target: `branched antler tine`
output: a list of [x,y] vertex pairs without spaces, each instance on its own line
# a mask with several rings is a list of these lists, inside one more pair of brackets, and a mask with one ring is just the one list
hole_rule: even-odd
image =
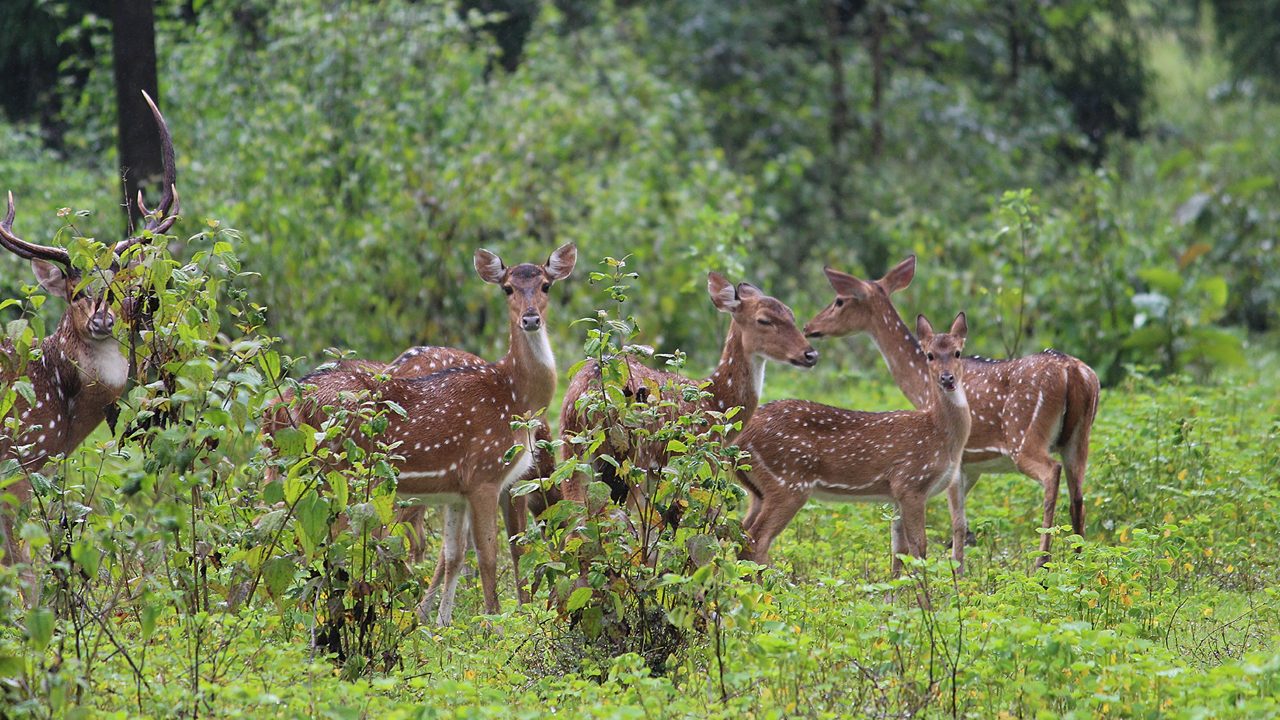
[[16,215],[13,193],[8,191],[8,207],[3,222],[0,222],[0,244],[6,249],[22,258],[33,260],[39,259],[57,263],[67,268],[71,266],[69,255],[65,249],[61,248],[39,245],[23,240],[12,232],[12,225]]
[[155,234],[161,234],[166,232],[176,221],[180,214],[180,201],[178,192],[175,185],[170,185],[167,197],[171,200],[171,204],[166,214],[157,218],[153,225],[149,224],[148,228]]
[[143,193],[140,189],[137,193],[136,204],[143,217],[148,217],[153,213],[145,204]]
[[[149,217],[143,229],[153,235],[160,234],[167,231],[174,223],[177,215],[176,166],[176,158],[171,135],[162,114],[145,89],[142,93],[157,123],[161,144],[164,190],[160,201],[154,210],[147,209],[139,192],[138,207],[145,217]],[[143,235],[139,234],[128,238],[116,244],[115,252],[118,257],[133,246],[145,241]]]

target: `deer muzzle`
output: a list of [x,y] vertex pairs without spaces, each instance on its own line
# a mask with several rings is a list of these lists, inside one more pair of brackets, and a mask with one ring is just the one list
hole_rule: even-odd
[[811,368],[815,366],[819,357],[819,353],[812,348],[808,348],[803,354],[801,358],[791,360],[792,364],[801,367]]
[[533,332],[539,330],[542,326],[542,319],[540,315],[535,312],[528,311],[521,316],[521,325],[522,329],[528,332]]

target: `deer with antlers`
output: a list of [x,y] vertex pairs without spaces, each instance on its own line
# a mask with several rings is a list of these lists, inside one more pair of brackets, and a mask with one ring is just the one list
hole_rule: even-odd
[[[104,419],[125,390],[130,366],[115,335],[116,312],[111,308],[113,276],[132,260],[131,250],[168,231],[179,215],[175,155],[169,130],[155,103],[143,92],[158,125],[162,149],[164,191],[156,209],[147,210],[140,192],[137,201],[148,219],[142,231],[114,245],[111,266],[96,283],[87,283],[66,249],[27,242],[14,233],[15,207],[13,194],[9,192],[7,212],[0,224],[0,246],[21,258],[31,261],[37,281],[51,295],[65,300],[68,305],[54,332],[43,340],[38,358],[25,365],[7,339],[0,349],[4,362],[0,383],[7,390],[23,374],[31,381],[32,401],[17,393],[11,419],[0,430],[0,460],[17,460],[20,474],[16,482],[5,489],[16,498],[18,508],[29,503],[33,491],[29,475],[40,471],[51,457],[69,455]],[[27,564],[22,578],[29,603],[34,603],[40,588],[29,566],[29,556],[14,534],[17,508],[0,500],[0,533],[3,537],[6,564]],[[122,318],[133,324],[142,320],[136,309]]]
[[[476,250],[473,263],[482,280],[500,286],[507,296],[510,349],[500,361],[476,366],[453,366],[419,377],[380,377],[368,371],[341,368],[308,376],[308,389],[293,408],[283,405],[270,416],[265,428],[269,433],[283,424],[319,426],[326,420],[325,407],[349,407],[355,395],[397,402],[407,415],[392,414],[379,442],[391,444],[397,457],[398,495],[418,501],[445,501],[445,524],[442,580],[429,590],[417,608],[421,619],[428,618],[432,601],[439,597],[438,624],[451,623],[457,581],[466,547],[465,536],[469,525],[476,548],[486,613],[500,612],[496,588],[497,513],[500,493],[527,472],[534,462],[535,436],[530,430],[512,430],[512,419],[542,411],[552,399],[557,378],[554,358],[545,326],[550,285],[569,276],[576,262],[576,248],[568,243],[554,251],[546,263],[505,266],[498,256],[484,249]],[[511,463],[504,464],[503,455],[516,444],[523,448]],[[350,431],[347,437],[369,444]]]
[[[1084,537],[1083,487],[1089,449],[1089,439],[1099,400],[1099,381],[1093,370],[1082,361],[1051,349],[1026,357],[1004,360],[969,357],[964,360],[967,390],[973,425],[965,451],[963,469],[965,494],[984,472],[1019,472],[1039,482],[1044,490],[1043,529],[1053,528],[1061,476],[1065,469],[1073,532]],[[878,280],[869,282],[829,268],[824,270],[837,298],[804,326],[808,337],[837,337],[864,331],[871,335],[900,389],[917,408],[926,408],[932,403],[924,347],[901,320],[890,295],[907,287],[915,274],[916,258],[911,255]],[[1042,536],[1036,568],[1048,561],[1052,535],[1045,532]],[[1061,455],[1061,463],[1053,458],[1054,451]]]
[[[699,410],[726,411],[737,406],[742,409],[735,418],[745,425],[756,410],[763,387],[766,359],[806,368],[816,365],[818,354],[801,334],[790,307],[748,283],[731,284],[717,272],[708,274],[708,291],[716,308],[732,317],[719,364],[710,377],[698,382],[672,372],[660,371],[628,361],[628,377],[624,395],[650,402],[669,399],[674,404],[662,413],[666,418]],[[563,401],[561,413],[561,434],[566,438],[579,434],[602,420],[589,412],[587,399],[600,384],[601,370],[595,362],[589,362],[572,378]],[[607,447],[605,451],[617,460],[630,459],[632,466],[654,473],[667,463],[668,453],[663,443],[638,437],[627,447]],[[629,487],[616,477],[612,464],[596,460],[594,466],[611,488],[614,502],[628,501],[645,514],[649,507],[647,490],[640,487]],[[708,395],[693,403],[684,398],[683,389],[691,386],[706,387]],[[565,484],[564,496],[581,500],[584,492],[576,479]],[[657,430],[658,418],[646,430],[650,433]]]
[[763,406],[738,437],[738,445],[750,454],[750,470],[738,470],[738,480],[748,491],[750,504],[743,524],[750,542],[742,557],[767,565],[772,542],[811,497],[843,501],[894,502],[900,513],[892,528],[893,574],[901,572],[903,552],[922,559],[926,552],[925,516],[926,500],[946,488],[952,514],[953,558],[963,572],[965,523],[959,474],[963,450],[970,431],[970,409],[966,399],[966,365],[960,358],[968,328],[964,313],[958,314],[948,332],[936,334],[922,314],[917,321],[932,402],[924,411],[859,412],[800,400],[777,401]]

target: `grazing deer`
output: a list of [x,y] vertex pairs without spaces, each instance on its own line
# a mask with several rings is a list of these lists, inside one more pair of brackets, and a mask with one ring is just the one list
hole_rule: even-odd
[[[557,377],[555,363],[545,325],[550,285],[569,276],[576,262],[576,248],[569,243],[556,250],[544,265],[521,264],[508,269],[496,254],[482,249],[475,251],[474,266],[483,280],[500,286],[507,295],[510,347],[502,360],[477,366],[454,366],[422,377],[389,377],[384,380],[367,371],[339,369],[314,374],[307,379],[309,388],[295,408],[280,407],[265,423],[268,433],[286,423],[319,426],[325,421],[324,406],[350,407],[356,395],[394,401],[406,411],[406,418],[393,413],[379,442],[397,445],[398,495],[420,501],[445,500],[443,580],[429,591],[418,606],[419,618],[427,619],[433,599],[439,594],[438,624],[451,623],[457,581],[465,550],[468,520],[476,547],[486,613],[500,612],[496,588],[496,523],[500,493],[525,474],[533,464],[534,432],[511,429],[511,419],[544,410],[553,397]],[[507,450],[518,443],[524,448],[509,465],[501,461]],[[349,430],[348,437],[367,446],[369,442]]]
[[963,448],[970,432],[970,412],[966,397],[965,363],[960,359],[967,332],[965,314],[958,314],[948,333],[936,334],[922,314],[917,321],[932,401],[926,410],[863,413],[801,400],[778,401],[764,405],[738,437],[738,445],[750,454],[750,471],[738,470],[738,481],[749,491],[750,503],[743,525],[751,542],[743,557],[767,565],[771,544],[810,497],[842,501],[895,502],[900,512],[892,527],[893,574],[900,574],[902,552],[922,559],[926,554],[925,509],[927,499],[947,487],[952,516],[953,558],[963,572],[965,522],[959,474]]
[[[804,338],[789,307],[749,283],[730,284],[721,274],[711,272],[708,276],[708,291],[716,308],[732,317],[719,365],[710,377],[702,381],[695,381],[674,373],[628,362],[628,381],[624,393],[631,397],[659,401],[663,392],[675,405],[663,413],[666,418],[699,410],[725,411],[734,407],[743,408],[735,418],[745,426],[756,410],[763,387],[766,359],[808,368],[816,364],[818,354]],[[600,369],[596,362],[588,362],[571,380],[562,404],[561,417],[561,436],[580,434],[599,420],[585,410],[583,400],[599,385]],[[607,447],[606,451],[617,460],[630,459],[632,466],[652,471],[665,465],[669,455],[663,442],[642,440],[629,447]],[[611,487],[613,500],[620,503],[627,499],[644,513],[648,507],[648,495],[644,488],[627,486],[617,478],[611,464],[597,460],[595,467]],[[682,388],[705,385],[710,396],[696,402],[689,402],[682,397]],[[566,497],[582,499],[583,490],[574,479],[565,490]],[[658,419],[648,430],[657,431]]]
[[[15,495],[19,507],[28,504],[33,493],[29,475],[40,471],[51,457],[69,455],[104,419],[125,390],[130,365],[113,333],[117,317],[112,308],[111,280],[132,248],[168,231],[179,215],[175,154],[167,125],[150,97],[145,97],[159,127],[162,149],[164,188],[161,201],[154,211],[147,210],[139,193],[138,205],[149,218],[142,232],[114,244],[112,268],[103,287],[81,287],[83,278],[66,249],[29,243],[14,234],[13,224],[16,214],[13,194],[9,192],[7,213],[0,223],[0,247],[30,262],[39,284],[50,294],[69,303],[54,332],[42,341],[40,355],[22,371],[23,362],[7,339],[0,343],[3,366],[0,370],[0,386],[7,390],[24,373],[31,383],[33,403],[19,393],[11,412],[17,423],[16,437],[7,425],[0,429],[0,460],[16,459],[22,475],[6,491]],[[22,578],[28,602],[34,605],[40,588],[29,566],[29,555],[15,536],[16,509],[0,500],[0,534],[3,538],[5,564],[27,564]],[[136,311],[123,317],[129,324],[143,320]]]
[[[972,428],[964,455],[964,490],[967,494],[983,472],[1019,472],[1039,482],[1044,490],[1043,528],[1053,528],[1061,474],[1065,467],[1073,532],[1084,537],[1083,487],[1089,448],[1089,437],[1099,401],[1099,382],[1093,370],[1082,361],[1051,349],[1017,359],[998,360],[970,357],[964,360],[967,392],[972,414]],[[878,281],[865,281],[829,268],[824,270],[838,297],[804,326],[807,337],[842,336],[864,331],[871,335],[902,392],[917,408],[927,408],[931,400],[923,347],[902,322],[890,296],[910,284],[917,260],[911,255]],[[1051,534],[1043,533],[1036,568],[1049,560]],[[1063,458],[1061,464],[1050,455],[1056,451]]]
[[[523,585],[519,569],[519,559],[524,553],[516,538],[527,530],[528,515],[539,516],[548,507],[560,499],[557,488],[551,488],[512,498],[508,488],[499,495],[499,503],[503,514],[518,601],[523,604],[529,601],[529,591]],[[422,377],[454,367],[478,367],[488,364],[482,358],[466,351],[438,346],[418,346],[406,350],[385,367],[373,370],[401,378]],[[422,562],[425,554],[425,505],[412,505],[401,510],[399,520],[410,527],[409,540],[410,556],[414,562]],[[554,458],[547,452],[534,448],[535,462],[523,477],[517,479],[517,483],[548,477],[554,472]],[[442,581],[445,565],[444,558],[454,551],[443,547],[430,585],[433,589]],[[551,441],[549,430],[544,423],[535,431],[535,441]]]

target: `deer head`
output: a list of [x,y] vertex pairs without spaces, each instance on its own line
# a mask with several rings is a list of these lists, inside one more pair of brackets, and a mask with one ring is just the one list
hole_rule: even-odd
[[[147,209],[140,192],[137,199],[138,205],[149,218],[142,232],[114,244],[111,267],[87,282],[81,271],[73,265],[66,249],[27,242],[12,232],[16,209],[12,192],[8,193],[8,205],[6,215],[0,223],[0,245],[15,255],[30,260],[38,282],[49,293],[66,301],[68,305],[56,333],[65,342],[82,343],[91,348],[113,341],[112,333],[116,322],[116,315],[112,308],[112,283],[115,274],[130,258],[130,250],[167,231],[177,219],[179,204],[176,186],[176,162],[171,136],[162,115],[150,97],[144,92],[144,96],[156,120],[161,138],[165,188],[159,205],[154,211]],[[126,319],[132,322],[144,322],[145,303],[135,298],[126,298]]]
[[481,278],[488,283],[499,285],[508,296],[508,311],[511,324],[527,332],[537,332],[543,328],[548,301],[548,293],[552,284],[569,276],[576,262],[576,248],[571,242],[555,250],[544,265],[525,263],[509,268],[505,266],[499,256],[485,249],[477,249],[474,256],[474,265]]
[[893,293],[907,288],[914,275],[917,260],[913,254],[892,269],[880,280],[866,281],[828,267],[823,270],[837,295],[834,301],[821,311],[805,325],[804,332],[807,337],[840,337],[864,331],[870,331],[876,321],[882,319],[888,314],[896,314],[889,297]]
[[794,314],[786,305],[745,281],[734,286],[718,273],[711,271],[708,275],[708,291],[716,308],[730,315],[741,337],[744,348],[749,348],[752,354],[806,368],[813,367],[817,362],[818,354],[807,341],[796,326]]
[[965,314],[961,312],[956,316],[948,333],[937,334],[923,314],[917,316],[917,336],[925,353],[929,375],[940,396],[956,405],[967,405],[963,388],[964,363],[961,357],[967,334],[967,323]]

